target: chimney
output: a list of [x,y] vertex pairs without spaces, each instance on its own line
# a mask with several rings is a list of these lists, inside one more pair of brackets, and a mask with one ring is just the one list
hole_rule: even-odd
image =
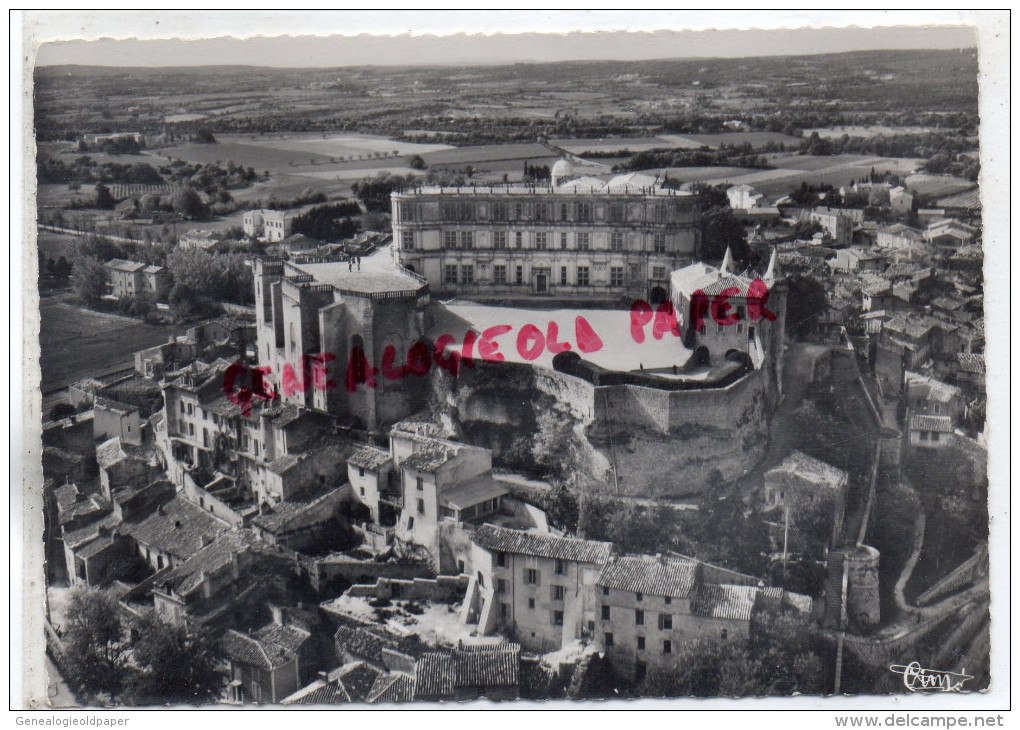
[[319,671],[317,674],[318,679],[324,681],[328,681],[328,672],[323,671]]
[[179,529],[183,526],[180,520],[175,520],[174,525],[174,530]]
[[166,515],[166,511],[165,506],[161,504],[158,508],[158,514],[162,515]]
[[213,542],[213,537],[205,534],[201,534],[199,538],[199,549],[203,548],[207,546]]

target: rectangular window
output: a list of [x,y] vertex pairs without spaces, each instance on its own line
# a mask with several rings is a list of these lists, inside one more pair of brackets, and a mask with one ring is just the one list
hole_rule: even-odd
[[726,629],[722,629],[721,632],[721,639],[726,640],[728,637],[728,630]]
[[188,427],[188,431],[190,436],[194,436],[195,432],[194,424],[189,422]]
[[565,587],[561,585],[553,585],[551,593],[552,599],[554,601],[563,601],[565,596]]
[[515,246],[517,249],[521,249],[523,245],[523,236],[522,232],[515,232]]
[[474,247],[474,236],[472,231],[462,231],[460,235],[460,241],[462,249],[469,250]]
[[659,614],[659,630],[672,630],[672,614]]
[[408,522],[407,526],[409,530],[413,530],[414,526],[414,519],[413,515],[408,517]]
[[624,285],[624,271],[623,267],[610,267],[610,285],[614,287],[620,287]]
[[616,252],[620,252],[624,250],[624,233],[621,231],[613,231],[610,236],[610,250]]
[[637,636],[637,648],[639,652],[645,650],[645,636]]
[[365,495],[365,489],[364,487],[360,487],[360,496],[364,497]]
[[636,625],[644,625],[644,611],[638,608],[635,612],[635,621]]
[[602,593],[604,596],[608,596],[610,591],[611,590],[607,587],[603,587],[602,589]]
[[556,559],[555,564],[555,575],[566,575],[566,565],[565,561]]
[[560,210],[560,220],[564,221],[568,220],[568,204],[562,203]]
[[529,568],[525,570],[524,576],[525,578],[525,583],[531,585],[536,585],[540,584],[540,574],[538,570]]
[[653,269],[653,279],[662,280],[666,278],[666,267],[662,266],[654,266]]
[[937,432],[932,432],[931,436],[931,440],[934,442],[938,442],[941,435]]
[[605,644],[606,648],[614,646],[614,637],[612,632],[608,632],[604,634],[605,638]]
[[610,620],[611,608],[609,605],[602,604],[601,609],[601,616],[602,620],[606,620],[606,621]]
[[653,251],[656,253],[666,253],[666,238],[665,234],[655,234],[653,238]]
[[560,284],[563,285],[568,285],[568,271],[566,266],[561,267],[561,271]]
[[444,283],[451,284],[457,284],[457,267],[454,263],[454,265],[446,265],[445,268]]
[[493,248],[501,250],[507,248],[507,235],[505,231],[495,231],[493,234]]
[[523,284],[523,265],[517,265],[515,275],[515,282],[518,286]]
[[425,510],[424,501],[423,499],[418,499],[417,502],[417,509],[419,513],[424,514]]
[[535,599],[533,598],[529,598],[528,601],[528,608],[530,609],[534,609],[535,607]]
[[358,469],[359,473],[359,477],[364,477],[365,473],[365,471],[364,467],[359,467]]
[[496,554],[496,563],[498,567],[506,567],[506,554],[501,552]]
[[415,246],[415,239],[413,231],[402,231],[402,248],[405,250],[414,250]]
[[498,201],[493,203],[492,208],[492,219],[498,221],[505,221],[508,217],[507,206],[505,202]]
[[180,400],[180,410],[182,414],[186,412],[186,406],[184,402]]
[[496,579],[496,593],[506,593],[507,585],[506,579],[501,578]]
[[585,266],[586,267],[578,266],[577,269],[577,286],[589,286],[589,268]]
[[663,654],[672,654],[672,645],[671,640],[663,640]]
[[586,232],[582,232],[577,234],[577,250],[582,251],[588,251],[590,248],[590,234]]
[[461,273],[462,283],[469,284],[473,283],[473,265],[466,264],[461,266]]
[[553,624],[556,626],[562,626],[564,622],[564,615],[563,611],[558,610],[553,612]]
[[543,251],[547,249],[548,243],[548,234],[545,232],[539,232],[535,234],[535,246],[536,250]]
[[456,249],[457,245],[457,233],[454,231],[444,231],[443,236],[443,244],[445,249]]
[[610,204],[609,213],[609,221],[617,223],[625,221],[625,205],[618,203]]
[[564,232],[560,236],[560,246],[561,250],[566,250],[568,246],[567,247],[568,234]]
[[499,285],[505,285],[507,282],[507,269],[506,265],[493,265],[493,283]]
[[669,596],[665,596],[664,601],[665,605],[671,605],[671,597]]
[[193,415],[194,413],[194,407],[192,403],[188,403],[187,405],[187,409],[188,415]]
[[586,222],[590,222],[592,218],[592,207],[590,203],[579,203],[577,209],[578,213],[577,217],[579,221]]

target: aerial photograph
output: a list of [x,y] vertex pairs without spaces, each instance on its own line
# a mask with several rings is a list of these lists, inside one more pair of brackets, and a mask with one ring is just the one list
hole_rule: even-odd
[[460,65],[394,51],[389,62],[336,63],[312,49],[240,62],[225,41],[220,62],[196,65],[161,50],[143,64],[111,51],[105,64],[42,45],[30,74],[37,210],[25,212],[37,238],[41,414],[41,496],[46,601],[38,607],[50,707],[388,705],[487,700],[506,710],[527,700],[903,695],[934,686],[976,693],[992,684],[989,501],[978,42],[974,29],[959,25],[897,47],[776,52],[735,36],[715,54],[612,55],[641,38],[606,40],[606,58],[543,59],[540,47]]

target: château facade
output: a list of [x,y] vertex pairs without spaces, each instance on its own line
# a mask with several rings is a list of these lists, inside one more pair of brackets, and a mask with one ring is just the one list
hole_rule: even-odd
[[466,295],[511,298],[537,297],[604,300],[645,298],[657,303],[668,298],[670,272],[694,262],[701,244],[701,210],[698,196],[662,187],[656,178],[629,173],[607,181],[585,176],[553,187],[514,185],[498,187],[425,187],[392,193],[392,222],[395,250],[402,265],[424,277],[436,295]]

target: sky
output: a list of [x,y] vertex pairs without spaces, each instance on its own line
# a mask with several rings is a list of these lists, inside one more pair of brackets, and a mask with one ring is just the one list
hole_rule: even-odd
[[[615,14],[606,12],[430,12],[232,13],[228,11],[183,14],[171,13],[92,13],[71,19],[50,13],[31,13],[24,21],[29,40],[38,42],[38,65],[169,66],[240,65],[306,68],[358,65],[469,65],[578,60],[637,60],[663,58],[798,55],[881,49],[960,48],[976,46],[975,29],[960,23],[966,15],[911,15],[871,12],[814,13],[770,11],[770,15],[676,12]],[[825,26],[827,22],[887,27],[811,27],[740,30],[725,27],[748,23],[748,15],[762,27],[776,24]],[[926,22],[957,23],[953,25],[902,26],[902,22]],[[75,40],[40,42],[51,38],[80,38]]]

